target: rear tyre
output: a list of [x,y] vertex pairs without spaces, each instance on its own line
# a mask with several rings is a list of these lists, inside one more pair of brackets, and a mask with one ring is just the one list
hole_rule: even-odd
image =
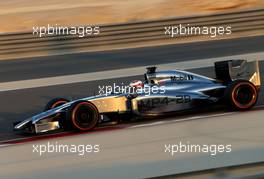
[[74,128],[81,131],[88,131],[93,129],[94,128],[95,128],[99,121],[100,117],[98,110],[95,105],[88,101],[78,101],[74,103],[73,103],[70,108],[67,114],[68,115],[67,117],[68,121],[70,121],[73,127]]
[[49,101],[45,107],[44,110],[45,111],[55,108],[71,101],[65,98],[63,98],[57,97],[59,98],[55,98]]
[[248,81],[244,80],[237,80],[232,82],[231,82],[229,86],[227,88],[225,94],[225,99],[227,103],[228,106],[235,110],[247,110],[253,107],[257,101],[258,96],[258,92],[256,87],[255,86],[255,85]]

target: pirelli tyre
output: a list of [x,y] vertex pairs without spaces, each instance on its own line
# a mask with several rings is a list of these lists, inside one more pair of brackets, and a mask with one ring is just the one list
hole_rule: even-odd
[[225,99],[227,103],[227,105],[231,107],[234,110],[247,110],[253,107],[257,101],[258,96],[258,92],[256,87],[255,86],[255,85],[248,81],[244,80],[237,80],[232,82],[231,82],[226,89],[225,94]]
[[49,101],[45,107],[44,110],[45,111],[55,108],[71,101],[65,98],[57,97],[59,98],[55,98]]
[[98,110],[95,105],[88,101],[77,101],[71,105],[69,110],[67,113],[67,120],[70,121],[71,124],[73,128],[82,131],[87,131],[91,130],[96,127],[99,121],[100,117]]

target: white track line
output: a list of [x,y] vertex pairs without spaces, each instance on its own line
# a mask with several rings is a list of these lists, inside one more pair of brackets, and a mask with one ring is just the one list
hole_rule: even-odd
[[[14,90],[18,90],[31,88],[44,87],[48,86],[68,84],[91,81],[125,77],[139,75],[143,74],[146,70],[145,71],[146,66],[139,66],[141,67],[126,68],[115,70],[110,70],[95,72],[86,73],[60,76],[44,78],[24,80],[7,82],[0,83],[0,92]],[[234,59],[245,59],[249,61],[259,60],[263,60],[264,52],[260,52],[256,53],[253,53],[223,57],[187,61],[156,65],[161,70],[185,69],[189,69],[207,67],[213,66],[214,62],[218,61]]]
[[[22,140],[34,139],[36,138],[37,140],[38,136],[35,136],[33,135],[29,137],[23,137],[11,139],[0,141],[0,143],[7,143],[5,144],[0,144],[0,147],[6,147],[4,146],[14,145],[12,144],[7,144],[10,142],[14,142]],[[47,134],[42,136],[39,136],[39,138],[43,137],[44,136],[44,137],[55,136],[59,134],[66,134],[70,132],[68,131],[62,131],[64,132],[60,132],[52,134]]]
[[[207,118],[211,118],[225,116],[231,115],[236,113],[240,113],[235,111],[233,112],[217,113],[218,114],[204,115],[195,116],[184,118],[182,118],[170,120],[164,120],[150,123],[135,125],[127,128],[134,128],[143,127],[159,125],[164,124],[179,122],[195,120]],[[261,106],[256,106],[252,109],[255,109],[264,108],[264,105],[259,105]],[[250,112],[254,112],[254,110],[252,111],[248,111]]]
[[[135,128],[146,127],[160,125],[167,124],[171,123],[180,122],[188,121],[201,119],[210,118],[225,116],[231,115],[240,112],[227,112],[223,113],[220,113],[208,115],[202,115],[189,117],[185,118],[169,120],[170,119],[148,123],[143,124],[135,125],[129,127],[125,127],[130,129]],[[14,145],[16,144],[8,144],[8,142],[12,142],[26,139],[35,138],[34,136],[30,137],[27,137],[12,139],[0,141],[0,143],[7,143],[5,144],[0,144],[0,148],[3,147],[5,147]],[[264,106],[264,105],[260,105],[262,106],[258,106],[254,107],[254,109],[263,108]],[[66,131],[62,132],[56,133],[58,134],[69,133]],[[49,135],[45,135],[45,137],[49,136],[53,136],[55,134],[47,134]],[[250,111],[253,112],[255,111]]]
[[11,146],[13,144],[2,144],[1,143],[0,148],[5,147]]
[[229,112],[225,113],[215,114],[209,115],[205,115],[195,116],[179,119],[168,120],[153,122],[154,123],[150,123],[135,125],[127,128],[136,128],[143,127],[154,126],[158,125],[171,123],[180,122],[195,120],[207,118],[219,117],[224,116],[231,115],[236,113],[238,112]]
[[[229,113],[224,113],[208,115],[196,116],[194,116],[186,118],[170,120],[166,120],[158,121],[150,123],[135,125],[126,128],[135,128],[144,127],[160,125],[165,124],[179,122],[188,121],[192,120],[208,118],[213,117],[218,117],[223,116],[230,115],[236,112],[227,112]],[[0,143],[6,143],[4,144],[0,144],[0,148],[3,147],[5,147],[15,145],[15,144],[16,143],[12,144],[8,142],[13,142],[23,140],[32,139],[37,137],[33,136],[31,137],[25,137],[12,139],[0,141]],[[55,135],[53,134],[48,134],[44,136],[46,137]],[[66,133],[68,132],[60,132],[56,134],[61,134]]]

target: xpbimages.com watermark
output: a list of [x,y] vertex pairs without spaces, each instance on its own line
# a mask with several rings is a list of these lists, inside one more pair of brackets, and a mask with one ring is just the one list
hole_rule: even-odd
[[111,94],[140,94],[144,93],[147,97],[148,96],[151,94],[164,94],[166,89],[165,90],[165,86],[147,86],[149,85],[139,86],[135,87],[130,85],[124,85],[123,83],[120,85],[119,85],[115,83],[113,85],[109,85],[99,86],[98,85],[99,95],[105,95],[107,96]]
[[87,145],[81,144],[78,145],[74,144],[59,144],[58,142],[52,143],[48,142],[45,144],[34,144],[32,147],[32,152],[37,154],[40,156],[50,153],[73,153],[78,155],[79,156],[83,156],[86,154],[96,153],[100,152],[100,145],[96,144],[92,145],[93,144],[85,144]]
[[229,153],[232,151],[231,144],[226,145],[220,144],[198,144],[191,144],[190,142],[182,143],[184,142],[180,142],[176,144],[165,144],[164,147],[164,152],[169,154],[172,156],[173,156],[177,153],[207,153],[212,156],[214,156],[220,153]]
[[33,30],[32,34],[39,37],[44,37],[48,35],[76,35],[79,37],[83,37],[96,35],[100,34],[100,27],[98,26],[83,26],[73,27],[60,26],[56,24],[54,25],[47,24],[47,26],[36,26],[31,29]]
[[165,33],[165,35],[167,35],[171,37],[187,36],[196,35],[207,35],[213,38],[217,37],[218,36],[228,35],[232,34],[232,27],[230,26],[190,26],[190,24],[184,25],[180,24],[176,26],[168,26],[164,27]]

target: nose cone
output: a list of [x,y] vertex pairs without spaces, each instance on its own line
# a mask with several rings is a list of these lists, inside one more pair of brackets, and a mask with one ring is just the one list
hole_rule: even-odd
[[25,128],[27,124],[31,121],[31,119],[27,119],[21,122],[15,122],[14,125],[14,130],[19,130]]

